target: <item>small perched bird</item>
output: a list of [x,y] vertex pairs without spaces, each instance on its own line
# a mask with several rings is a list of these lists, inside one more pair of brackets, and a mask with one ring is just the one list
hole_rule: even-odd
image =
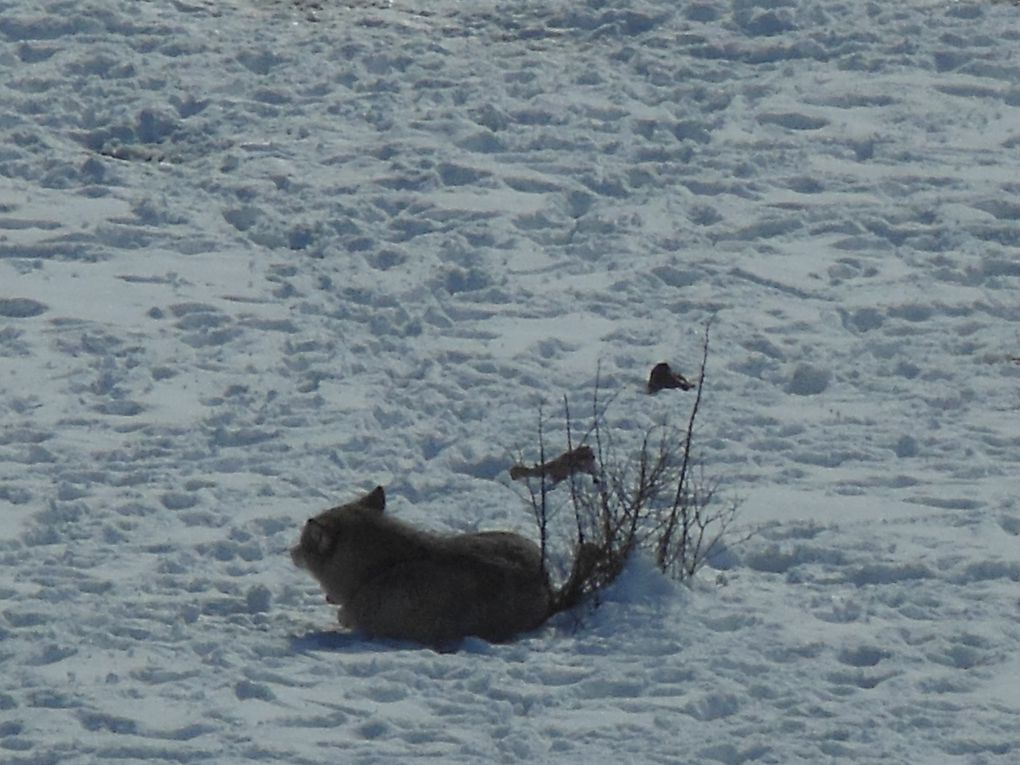
[[696,386],[683,376],[673,371],[667,362],[662,362],[657,364],[652,368],[647,385],[648,394],[653,394],[663,389],[680,389],[686,391]]

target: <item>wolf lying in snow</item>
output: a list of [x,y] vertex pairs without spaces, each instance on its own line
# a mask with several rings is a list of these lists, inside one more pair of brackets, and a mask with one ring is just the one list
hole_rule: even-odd
[[412,640],[431,645],[441,645],[471,635],[497,642],[540,625],[554,610],[554,596],[545,572],[539,547],[524,537],[510,532],[484,532],[445,536],[423,532],[384,514],[385,494],[381,486],[357,500],[325,511],[306,522],[299,543],[289,551],[296,566],[307,569],[320,582],[328,602],[338,605],[341,624],[373,636]]

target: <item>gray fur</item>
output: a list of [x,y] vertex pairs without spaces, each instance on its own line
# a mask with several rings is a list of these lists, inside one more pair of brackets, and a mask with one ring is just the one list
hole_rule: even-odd
[[552,612],[552,594],[543,567],[539,548],[524,537],[510,532],[485,532],[445,536],[423,532],[384,514],[385,495],[381,486],[354,502],[327,510],[306,523],[299,543],[290,550],[295,565],[306,569],[321,583],[328,601],[340,606],[340,623],[370,635],[440,645],[471,635],[498,642],[540,625]]

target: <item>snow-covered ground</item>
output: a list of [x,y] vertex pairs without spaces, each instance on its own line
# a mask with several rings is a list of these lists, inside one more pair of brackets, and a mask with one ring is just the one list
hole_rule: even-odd
[[[1020,8],[1008,2],[789,0],[496,1],[0,0],[0,761],[13,764],[517,762],[590,763],[1013,763],[1020,757],[1020,363]],[[470,640],[454,654],[344,634],[315,584],[286,557],[305,517],[382,482],[395,515],[437,530],[533,529],[506,471],[519,449],[533,459],[539,406],[554,438],[563,395],[584,412],[599,368],[619,444],[636,443],[643,429],[666,416],[684,422],[693,394],[642,392],[650,365],[665,359],[687,375],[696,371],[704,322],[715,317],[698,441],[704,466],[740,505],[741,537],[686,589],[639,560],[593,616],[556,621],[506,646]]]

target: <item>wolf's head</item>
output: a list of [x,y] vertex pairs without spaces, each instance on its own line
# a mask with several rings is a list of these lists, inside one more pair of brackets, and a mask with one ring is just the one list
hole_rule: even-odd
[[292,560],[297,567],[315,570],[317,566],[334,554],[343,537],[346,529],[370,518],[381,516],[385,508],[385,493],[382,486],[377,486],[374,490],[354,501],[329,509],[308,520],[304,526],[299,543],[290,549]]

